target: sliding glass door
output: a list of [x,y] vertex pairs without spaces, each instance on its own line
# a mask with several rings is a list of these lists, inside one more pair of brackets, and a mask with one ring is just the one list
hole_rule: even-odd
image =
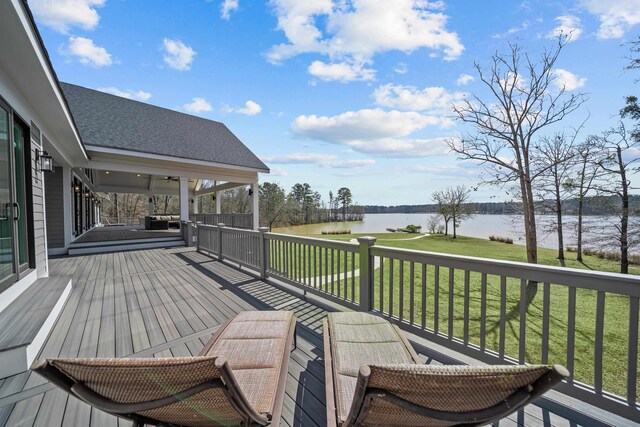
[[5,284],[15,281],[16,275],[16,265],[15,260],[13,203],[11,155],[12,148],[10,126],[10,112],[0,104],[0,292],[6,287]]
[[29,129],[1,99],[0,102],[0,292],[4,291],[13,283],[20,279],[22,273],[30,268],[30,255],[32,247],[32,238],[29,225],[31,207],[28,203],[30,196],[29,188],[31,184],[30,177],[31,173]]
[[29,164],[27,155],[28,151],[27,132],[18,124],[14,122],[14,132],[13,136],[14,142],[15,175],[16,198],[15,196],[16,219],[18,247],[18,253],[17,255],[19,270],[24,272],[29,266],[29,250],[28,243],[30,240],[28,230],[28,213],[27,198],[26,171]]

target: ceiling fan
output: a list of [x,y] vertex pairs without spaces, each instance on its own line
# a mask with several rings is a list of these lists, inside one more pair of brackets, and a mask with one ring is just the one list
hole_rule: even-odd
[[[165,176],[165,179],[166,181],[179,182],[180,178],[179,177],[169,176]],[[192,179],[188,179],[188,182],[196,182]]]

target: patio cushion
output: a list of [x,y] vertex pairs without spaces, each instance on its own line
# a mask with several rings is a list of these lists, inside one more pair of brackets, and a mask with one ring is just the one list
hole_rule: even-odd
[[[81,382],[100,395],[119,403],[128,403],[153,400],[185,390],[198,384],[220,378],[220,372],[216,365],[216,357],[187,357],[185,358],[142,358],[100,359],[53,359],[49,362],[61,372],[73,379]],[[229,401],[223,388],[206,390],[176,403],[156,409],[138,412],[142,415],[173,424],[194,426],[237,425],[243,420]]]
[[330,313],[327,318],[331,332],[331,346],[333,350],[333,364],[336,395],[336,406],[339,424],[344,422],[349,412],[353,398],[360,365],[398,364],[410,364],[414,362],[402,339],[395,328],[384,319],[367,313],[351,312],[347,313]]
[[275,397],[284,354],[289,354],[285,347],[292,323],[293,313],[288,311],[260,311],[252,312],[248,311],[239,313],[224,329],[204,355],[209,356],[222,357],[227,360],[242,391],[255,410],[262,413],[269,413],[272,409]]

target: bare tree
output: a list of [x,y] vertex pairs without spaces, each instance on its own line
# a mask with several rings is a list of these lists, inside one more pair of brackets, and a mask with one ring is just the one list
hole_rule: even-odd
[[628,256],[629,248],[637,243],[637,232],[632,235],[633,239],[629,240],[629,191],[636,188],[631,186],[629,175],[640,170],[640,166],[635,166],[640,160],[640,139],[634,138],[627,130],[623,122],[620,122],[619,126],[606,132],[599,139],[599,145],[604,155],[598,160],[598,164],[603,174],[596,188],[601,193],[617,196],[619,203],[619,222],[615,225],[620,252],[620,272],[627,275],[629,263]]
[[598,152],[597,137],[589,136],[585,141],[576,147],[574,168],[575,172],[575,178],[569,178],[565,184],[568,189],[578,200],[576,233],[577,243],[577,260],[583,262],[584,200],[593,187],[594,181],[598,177],[599,167],[597,161]]
[[553,138],[543,137],[536,146],[537,155],[532,161],[533,171],[544,170],[545,172],[539,175],[539,179],[535,187],[543,201],[543,206],[556,217],[552,228],[557,232],[558,244],[558,260],[564,260],[563,217],[563,203],[570,193],[567,184],[573,172],[574,158],[575,154],[574,145],[576,132],[573,138],[569,138],[563,133],[556,134]]
[[479,63],[474,64],[480,79],[489,92],[486,98],[476,95],[453,107],[458,119],[472,127],[474,131],[463,133],[459,140],[453,139],[448,141],[449,147],[463,159],[472,159],[486,166],[490,176],[483,178],[484,183],[502,186],[513,182],[517,183],[522,204],[528,262],[537,263],[537,240],[532,183],[536,177],[531,167],[531,159],[535,156],[534,138],[545,128],[560,121],[581,106],[586,99],[583,94],[569,94],[564,87],[557,89],[554,84],[556,77],[553,69],[558,57],[566,43],[566,37],[561,36],[551,50],[545,50],[537,62],[517,44],[509,44],[511,50],[506,55],[497,53],[492,56],[489,69],[485,70]]
[[456,231],[462,220],[472,216],[474,209],[469,203],[470,194],[470,190],[464,186],[459,186],[455,187],[448,187],[443,190],[435,192],[433,196],[434,200],[438,203],[438,210],[445,220],[445,236],[448,230],[447,225],[449,220],[452,220],[453,232],[453,239],[457,238]]
[[434,234],[437,232],[438,228],[441,224],[441,219],[439,216],[435,215],[430,215],[427,220],[427,229],[430,234]]
[[440,190],[433,193],[432,200],[437,204],[436,211],[441,218],[444,223],[444,236],[448,235],[448,229],[449,223],[452,219],[452,215],[449,208],[448,201],[446,194],[444,190]]

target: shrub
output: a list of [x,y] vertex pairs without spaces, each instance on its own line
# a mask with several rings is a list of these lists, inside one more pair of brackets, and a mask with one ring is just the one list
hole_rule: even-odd
[[492,235],[488,237],[490,241],[495,241],[504,243],[509,244],[513,244],[513,239],[509,237],[505,237]]
[[422,227],[421,226],[411,225],[407,225],[403,231],[405,231],[409,233],[419,233]]
[[[616,262],[620,262],[621,260],[620,253],[616,251],[610,251],[598,250],[591,248],[583,248],[583,255],[593,256],[598,258]],[[631,255],[628,255],[629,264],[634,265],[640,265],[640,254],[635,254]],[[571,246],[566,247],[567,252],[577,252],[577,247]]]
[[324,235],[340,235],[351,234],[351,230],[349,229],[345,229],[347,230],[331,230],[321,231],[321,234]]

